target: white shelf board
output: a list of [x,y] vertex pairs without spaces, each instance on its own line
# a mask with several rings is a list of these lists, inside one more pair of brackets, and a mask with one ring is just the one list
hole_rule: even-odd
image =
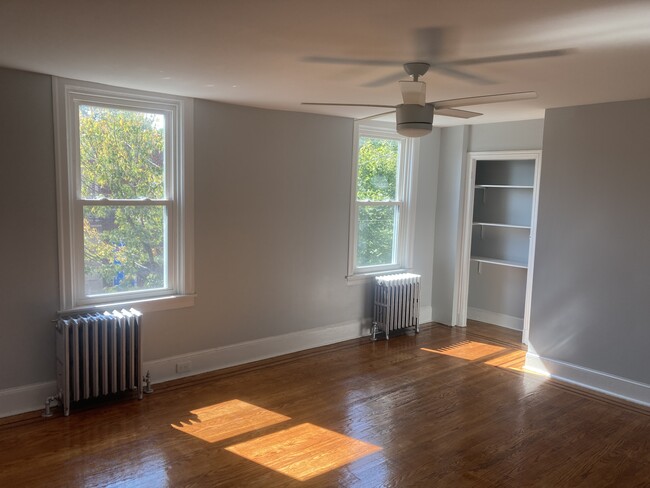
[[492,185],[478,184],[474,187],[478,189],[491,188],[498,188],[509,189],[531,189],[531,191],[534,187],[533,186],[525,185]]
[[518,229],[526,229],[530,230],[531,228],[530,226],[514,225],[510,224],[506,224],[487,222],[473,222],[472,225],[490,226],[495,227],[513,228]]
[[499,259],[479,256],[471,256],[471,260],[477,262],[492,264],[496,265],[512,267],[517,268],[527,269],[527,264],[515,261]]

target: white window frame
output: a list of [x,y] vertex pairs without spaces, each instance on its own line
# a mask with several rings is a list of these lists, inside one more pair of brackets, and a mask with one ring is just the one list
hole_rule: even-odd
[[[138,307],[141,311],[158,310],[191,306],[194,302],[193,133],[193,100],[189,99],[53,77],[53,97],[56,162],[59,244],[60,312],[66,312],[129,305]],[[89,296],[85,294],[83,242],[83,212],[84,202],[94,205],[109,205],[125,201],[109,199],[87,201],[81,197],[81,184],[79,146],[79,106],[84,104],[153,112],[164,115],[166,126],[166,165],[165,172],[166,194],[163,199],[143,200],[139,203],[129,200],[127,205],[158,205],[167,208],[166,239],[167,243],[166,264],[167,274],[165,287],[153,290],[135,291]]]
[[[416,202],[417,179],[419,148],[419,138],[410,138],[397,134],[393,124],[363,121],[354,123],[354,140],[351,191],[348,272],[347,278],[349,282],[366,281],[376,275],[394,272],[410,271],[412,267],[413,244]],[[400,142],[400,156],[399,161],[396,205],[398,209],[398,228],[394,237],[393,260],[392,264],[362,267],[357,265],[358,219],[358,207],[365,202],[357,202],[358,153],[360,137],[373,137],[396,140]]]

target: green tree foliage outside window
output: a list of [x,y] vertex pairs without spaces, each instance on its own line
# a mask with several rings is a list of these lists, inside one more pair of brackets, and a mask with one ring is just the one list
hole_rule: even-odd
[[[82,105],[79,110],[79,138],[81,181],[81,196],[85,199],[163,199],[165,195],[165,140],[164,117],[158,114],[110,108]],[[161,205],[125,205],[84,205],[84,268],[86,294],[96,294],[160,288],[165,286],[165,208]]]
[[390,264],[394,261],[395,238],[398,220],[398,206],[390,203],[378,206],[368,204],[365,202],[396,202],[398,197],[398,171],[400,154],[400,145],[398,140],[370,137],[359,137],[357,188],[356,195],[358,212],[357,217],[358,227],[357,232],[357,266],[363,267]]

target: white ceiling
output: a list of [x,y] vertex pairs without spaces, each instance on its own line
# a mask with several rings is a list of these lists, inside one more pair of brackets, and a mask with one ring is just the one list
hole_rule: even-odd
[[[401,103],[397,82],[376,88],[361,86],[396,72],[399,68],[307,62],[310,56],[412,61],[417,57],[415,30],[430,27],[442,27],[447,35],[437,62],[557,49],[571,50],[564,56],[480,64],[460,67],[466,73],[491,80],[493,84],[482,84],[432,71],[425,76],[429,101],[505,92],[533,90],[540,94],[537,100],[468,107],[485,114],[470,121],[476,123],[542,118],[546,108],[650,97],[650,1],[600,0],[145,0],[129,1],[84,0],[2,0],[0,7],[0,66],[122,86],[258,107],[359,117],[376,113],[373,109],[301,106],[302,101],[390,104]],[[451,125],[465,121],[440,116],[434,125]]]

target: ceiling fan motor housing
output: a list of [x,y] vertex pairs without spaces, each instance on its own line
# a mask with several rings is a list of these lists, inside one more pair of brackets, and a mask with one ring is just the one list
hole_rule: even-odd
[[399,134],[409,137],[421,137],[427,135],[432,131],[433,112],[433,105],[427,104],[423,106],[415,104],[401,104],[396,106],[396,127]]

